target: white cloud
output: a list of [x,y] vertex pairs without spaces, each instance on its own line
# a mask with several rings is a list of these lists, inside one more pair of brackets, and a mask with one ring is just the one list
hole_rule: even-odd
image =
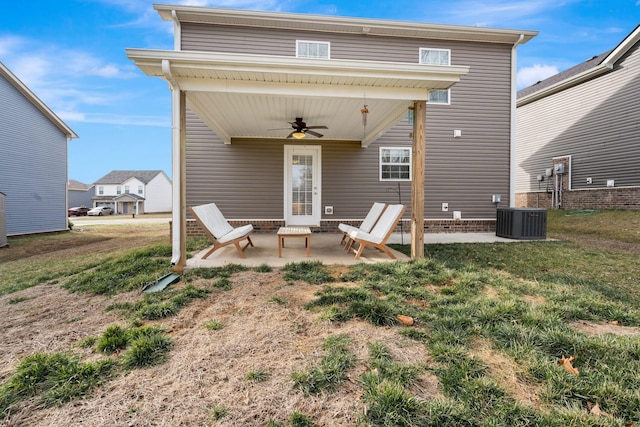
[[519,89],[524,88],[543,80],[558,73],[558,69],[556,66],[535,64],[535,65],[529,67],[525,67],[521,69],[517,72],[517,86]]
[[473,0],[454,0],[447,5],[449,20],[468,25],[505,27],[505,22],[511,23],[507,27],[515,25],[523,25],[518,22],[524,21],[528,22],[539,17],[548,11],[562,7],[577,0],[560,1],[556,0],[487,0],[480,2]]
[[110,62],[91,53],[82,50],[66,49],[57,46],[44,44],[40,41],[26,38],[9,36],[0,38],[0,53],[3,63],[50,108],[63,120],[76,121],[86,121],[90,120],[86,113],[87,108],[98,106],[108,108],[118,105],[129,95],[113,88],[119,88],[123,84],[113,82],[129,79],[137,75],[132,65],[127,63],[122,65]]

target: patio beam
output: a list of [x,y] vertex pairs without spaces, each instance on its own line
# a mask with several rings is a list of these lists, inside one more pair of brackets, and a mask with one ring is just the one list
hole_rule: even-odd
[[426,125],[426,101],[422,100],[414,102],[413,146],[412,149],[412,186],[411,209],[411,259],[424,258],[424,187],[425,165]]

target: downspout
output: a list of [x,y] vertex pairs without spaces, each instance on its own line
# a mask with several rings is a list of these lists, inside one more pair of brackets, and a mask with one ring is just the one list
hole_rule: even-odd
[[516,119],[517,97],[517,46],[521,43],[524,38],[524,34],[520,34],[519,38],[513,45],[511,53],[511,103],[510,134],[510,172],[509,195],[509,207],[515,207],[515,201],[516,161]]
[[181,49],[181,26],[175,10],[172,10],[171,14],[173,19],[174,25],[174,50],[176,51],[180,51]]
[[182,236],[183,223],[186,219],[186,213],[181,212],[181,188],[185,183],[181,182],[183,164],[182,163],[180,134],[181,136],[180,117],[180,88],[171,71],[171,66],[169,60],[163,58],[162,63],[162,71],[166,80],[170,83],[172,107],[172,175],[173,179],[172,186],[172,252],[171,265],[178,268],[184,263],[186,254],[181,253],[182,239],[186,240],[186,236]]

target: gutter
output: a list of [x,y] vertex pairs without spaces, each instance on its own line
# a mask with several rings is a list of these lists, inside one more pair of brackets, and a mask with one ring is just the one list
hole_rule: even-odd
[[524,34],[520,34],[520,36],[513,46],[511,53],[511,92],[510,125],[510,158],[509,199],[509,207],[515,207],[515,192],[516,170],[515,164],[516,162],[516,117],[517,85],[517,46],[524,40]]

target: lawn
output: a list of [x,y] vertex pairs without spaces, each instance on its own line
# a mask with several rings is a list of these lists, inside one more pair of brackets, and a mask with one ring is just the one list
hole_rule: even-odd
[[[277,271],[265,265],[250,270],[240,266],[188,271],[179,283],[160,293],[141,294],[140,286],[167,271],[170,254],[167,225],[88,227],[67,234],[10,239],[10,249],[0,249],[0,341],[0,425],[125,425],[308,426],[312,425],[437,426],[640,426],[640,298],[637,281],[640,271],[640,212],[549,211],[548,236],[556,240],[489,244],[425,245],[425,260],[345,267],[308,263],[291,264]],[[189,241],[189,250],[199,249],[207,242]]]

